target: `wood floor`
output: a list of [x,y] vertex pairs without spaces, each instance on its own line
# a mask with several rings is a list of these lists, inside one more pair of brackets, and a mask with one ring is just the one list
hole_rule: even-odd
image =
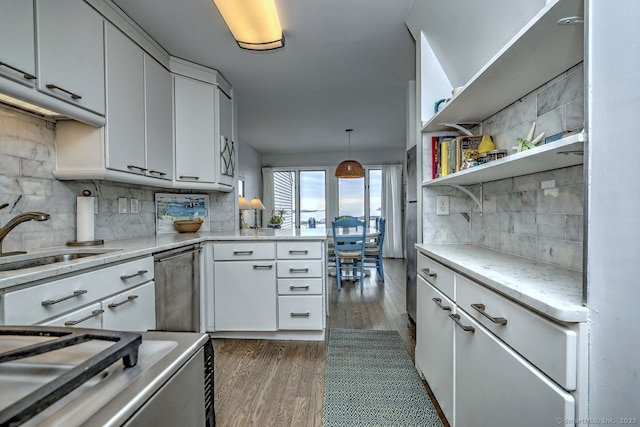
[[[217,426],[321,426],[326,352],[327,342],[247,340],[215,339],[214,343],[215,357],[215,409]],[[327,319],[327,328],[398,330],[412,359],[414,359],[415,327],[406,314],[405,303],[405,265],[403,260],[389,260],[384,261],[385,282],[379,281],[376,274],[366,278],[363,292],[358,283],[346,282],[339,293],[334,278],[330,278],[329,311],[330,315]]]

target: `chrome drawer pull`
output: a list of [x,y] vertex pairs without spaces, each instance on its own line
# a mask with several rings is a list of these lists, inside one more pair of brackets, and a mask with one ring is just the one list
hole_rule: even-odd
[[272,269],[273,267],[273,265],[253,265],[253,269]]
[[140,270],[136,273],[131,275],[124,275],[120,277],[122,281],[127,280],[133,278],[137,276],[141,276],[149,272],[147,271],[149,270]]
[[309,268],[289,268],[289,272],[292,273],[305,273],[309,272]]
[[138,298],[138,296],[136,295],[130,295],[126,300],[116,303],[112,303],[108,305],[108,308],[113,309],[129,302],[131,302]]
[[162,172],[153,170],[149,170],[149,173],[153,175],[158,175],[163,177],[167,175],[167,173]]
[[306,318],[310,317],[310,313],[308,312],[303,313],[299,313],[291,312],[290,316],[293,318],[298,318],[302,317]]
[[307,250],[291,250],[290,248],[289,253],[290,254],[308,254],[309,251]]
[[180,179],[198,180],[201,178],[198,176],[188,176],[182,175],[181,174]]
[[442,305],[442,299],[440,298],[432,298],[432,302],[433,300],[442,310],[451,311],[451,306],[446,306]]
[[91,318],[95,317],[104,313],[104,310],[99,309],[101,310],[93,310],[90,315],[87,316],[78,320],[73,321],[75,320],[68,321],[63,324],[66,326],[73,326],[78,324]]
[[247,250],[245,251],[235,251],[234,250],[233,255],[251,255],[253,254],[253,250]]
[[426,275],[426,276],[435,278],[437,277],[437,273],[431,273],[429,268],[424,268],[420,270]]
[[25,72],[4,62],[0,62],[0,66],[3,66],[19,73],[22,74],[25,79],[29,80],[33,80],[37,78],[37,77],[31,74]]
[[296,290],[309,290],[309,285],[301,286],[295,286],[291,285],[290,288],[291,291]]
[[67,94],[70,95],[71,99],[77,100],[82,98],[81,96],[67,90],[56,85],[52,84],[46,84],[46,88],[53,90],[58,90]]
[[458,314],[449,314],[449,317],[460,327],[466,332],[471,332],[471,333],[475,332],[475,328],[472,326],[467,326],[463,325],[460,321],[460,315]]
[[483,304],[478,303],[476,304],[471,304],[472,309],[473,308],[492,322],[496,324],[502,325],[506,325],[508,320],[502,317],[493,317],[487,313],[485,312],[486,306]]
[[87,290],[75,290],[72,295],[67,296],[56,300],[46,300],[41,302],[42,306],[48,306],[53,305],[58,303],[72,298],[77,297],[86,293],[87,293]]
[[142,173],[144,173],[148,171],[148,169],[141,167],[133,165],[127,165],[127,168],[130,169],[134,169],[138,170]]

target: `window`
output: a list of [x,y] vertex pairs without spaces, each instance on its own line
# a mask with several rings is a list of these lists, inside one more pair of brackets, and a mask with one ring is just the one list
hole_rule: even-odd
[[366,222],[370,228],[375,228],[375,224],[376,218],[381,218],[382,176],[382,170],[365,168],[366,171],[365,178],[349,179],[342,178],[338,180],[338,216],[346,215],[355,217]]
[[300,205],[300,213],[299,228],[305,228],[309,227],[309,219],[312,219],[316,228],[326,228],[326,218],[325,171],[299,171],[300,180],[299,191]]
[[[287,229],[294,228],[295,221],[296,201],[296,193],[295,189],[296,175],[296,171],[274,171],[274,210],[277,211],[284,210],[284,220],[280,228]],[[267,214],[270,216],[271,212]]]
[[376,219],[381,218],[382,194],[382,169],[369,169],[368,171],[369,183],[368,190],[369,204],[368,202],[369,210],[369,217],[368,219],[370,228],[375,228]]

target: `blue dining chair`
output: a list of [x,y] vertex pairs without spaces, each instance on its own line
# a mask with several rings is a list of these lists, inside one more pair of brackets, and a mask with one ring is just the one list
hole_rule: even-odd
[[[332,231],[336,271],[336,277],[338,290],[341,290],[341,284],[342,280],[360,280],[360,289],[363,290],[365,274],[364,267],[366,230],[365,222],[357,219],[345,219],[332,222]],[[359,226],[361,230],[347,235],[340,234],[340,228],[352,228],[357,231]]]
[[383,248],[386,226],[386,218],[380,218],[378,222],[378,229],[379,233],[374,244],[368,243],[365,248],[365,254],[363,264],[367,266],[375,267],[380,278],[384,283],[383,254]]

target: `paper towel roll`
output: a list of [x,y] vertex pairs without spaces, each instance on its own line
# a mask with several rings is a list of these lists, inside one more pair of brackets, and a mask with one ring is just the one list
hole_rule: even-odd
[[77,197],[77,241],[81,242],[94,241],[94,201],[95,197]]

